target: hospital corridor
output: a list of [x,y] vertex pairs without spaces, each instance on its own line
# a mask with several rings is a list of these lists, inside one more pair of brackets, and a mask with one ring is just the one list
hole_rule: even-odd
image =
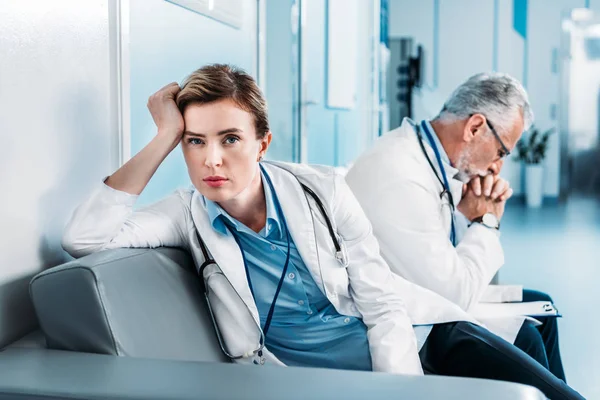
[[600,212],[596,199],[576,196],[563,204],[549,206],[532,212],[521,205],[512,205],[506,214],[502,242],[507,254],[506,263],[501,272],[500,281],[513,283],[518,282],[528,287],[534,287],[551,294],[563,317],[559,324],[561,332],[561,343],[565,367],[574,386],[590,388],[585,392],[589,398],[595,398],[598,389],[595,377],[599,367],[598,360],[598,347],[592,332],[597,323],[596,319],[590,316],[590,311],[599,298],[594,283],[598,274],[595,253],[600,234],[598,227]]
[[0,0],[0,399],[178,400],[191,399],[402,399],[461,400],[600,399],[600,346],[598,342],[600,289],[600,0]]

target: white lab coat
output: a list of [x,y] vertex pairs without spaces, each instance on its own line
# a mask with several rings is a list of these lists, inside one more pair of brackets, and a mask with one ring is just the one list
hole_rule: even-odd
[[[440,296],[407,281],[392,273],[380,254],[377,241],[373,235],[371,227],[360,206],[341,176],[334,172],[333,168],[281,163],[277,164],[263,163],[276,191],[292,237],[302,258],[316,283],[339,313],[362,318],[367,327],[373,367],[375,371],[409,374],[422,374],[413,326],[463,320],[473,321],[463,310]],[[115,190],[102,183],[74,212],[63,236],[63,247],[75,258],[108,248],[176,246],[190,249],[198,266],[204,260],[196,236],[196,228],[214,258],[245,304],[225,307],[242,309],[221,310],[228,315],[241,315],[249,309],[254,319],[258,324],[259,315],[247,281],[240,249],[231,235],[224,236],[215,231],[210,224],[202,195],[194,189],[180,190],[152,205],[133,211],[137,196]],[[349,262],[345,268],[335,257],[335,249],[323,217],[313,200],[305,194],[299,182],[306,184],[319,196],[342,243]],[[264,354],[267,363],[283,364],[267,350]],[[234,331],[239,328],[236,323],[238,318],[226,318]],[[233,341],[240,334],[224,335]],[[247,357],[239,362],[255,361]],[[231,348],[236,344],[229,343],[226,347]]]
[[[393,271],[408,280],[442,295],[467,311],[487,294],[489,283],[505,261],[498,233],[479,224],[474,224],[466,229],[461,229],[461,220],[457,221],[459,243],[455,248],[449,239],[451,227],[451,215],[448,196],[440,196],[442,188],[422,151],[413,122],[406,118],[400,127],[382,136],[369,151],[358,158],[346,175],[346,180],[373,226],[374,233],[380,244],[382,256]],[[472,315],[494,333],[512,343],[526,318],[520,316],[508,317],[491,317],[487,315]],[[461,200],[463,182],[453,178],[458,171],[449,165],[446,171],[455,205]],[[504,290],[494,287],[497,300],[506,301],[521,301],[522,293],[510,286]],[[440,177],[442,177],[433,149],[424,135],[423,143]]]

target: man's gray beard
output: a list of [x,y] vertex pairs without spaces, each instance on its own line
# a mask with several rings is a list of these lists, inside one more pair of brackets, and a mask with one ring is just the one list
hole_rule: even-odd
[[465,184],[469,183],[471,179],[468,173],[467,173],[463,171],[458,171],[454,177],[454,179],[456,179],[460,181]]

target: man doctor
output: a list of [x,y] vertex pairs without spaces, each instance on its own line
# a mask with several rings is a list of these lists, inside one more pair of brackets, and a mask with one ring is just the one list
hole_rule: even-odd
[[[346,179],[371,222],[384,258],[394,272],[407,279],[442,295],[467,311],[491,292],[489,283],[505,261],[499,237],[500,224],[506,203],[513,193],[507,181],[498,176],[506,157],[515,146],[523,131],[530,127],[533,117],[526,91],[517,80],[506,74],[477,74],[459,86],[449,98],[436,118],[418,123],[405,119],[399,128],[381,137],[372,149],[360,157],[348,172]],[[506,318],[484,318],[477,316],[490,330],[530,354],[561,380],[565,380],[559,349],[556,318],[540,318],[541,325],[518,316]],[[511,287],[499,292],[495,286],[498,301],[551,301],[550,297],[543,293]]]

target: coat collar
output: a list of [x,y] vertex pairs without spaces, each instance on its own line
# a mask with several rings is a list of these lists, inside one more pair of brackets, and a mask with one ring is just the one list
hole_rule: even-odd
[[[457,206],[462,196],[463,182],[455,178],[459,171],[448,162],[442,162],[450,187],[449,189],[452,195]],[[440,174],[441,179],[441,171],[438,163],[436,159],[435,153],[431,144],[424,133],[422,133],[423,141],[426,151],[436,170],[436,173]],[[409,119],[405,118],[402,125],[405,129],[409,130],[411,134],[416,136],[416,130],[419,129],[416,123]],[[433,128],[431,128],[432,135],[437,135],[433,130]],[[445,151],[441,149],[444,155]],[[437,142],[439,143],[439,138]]]

